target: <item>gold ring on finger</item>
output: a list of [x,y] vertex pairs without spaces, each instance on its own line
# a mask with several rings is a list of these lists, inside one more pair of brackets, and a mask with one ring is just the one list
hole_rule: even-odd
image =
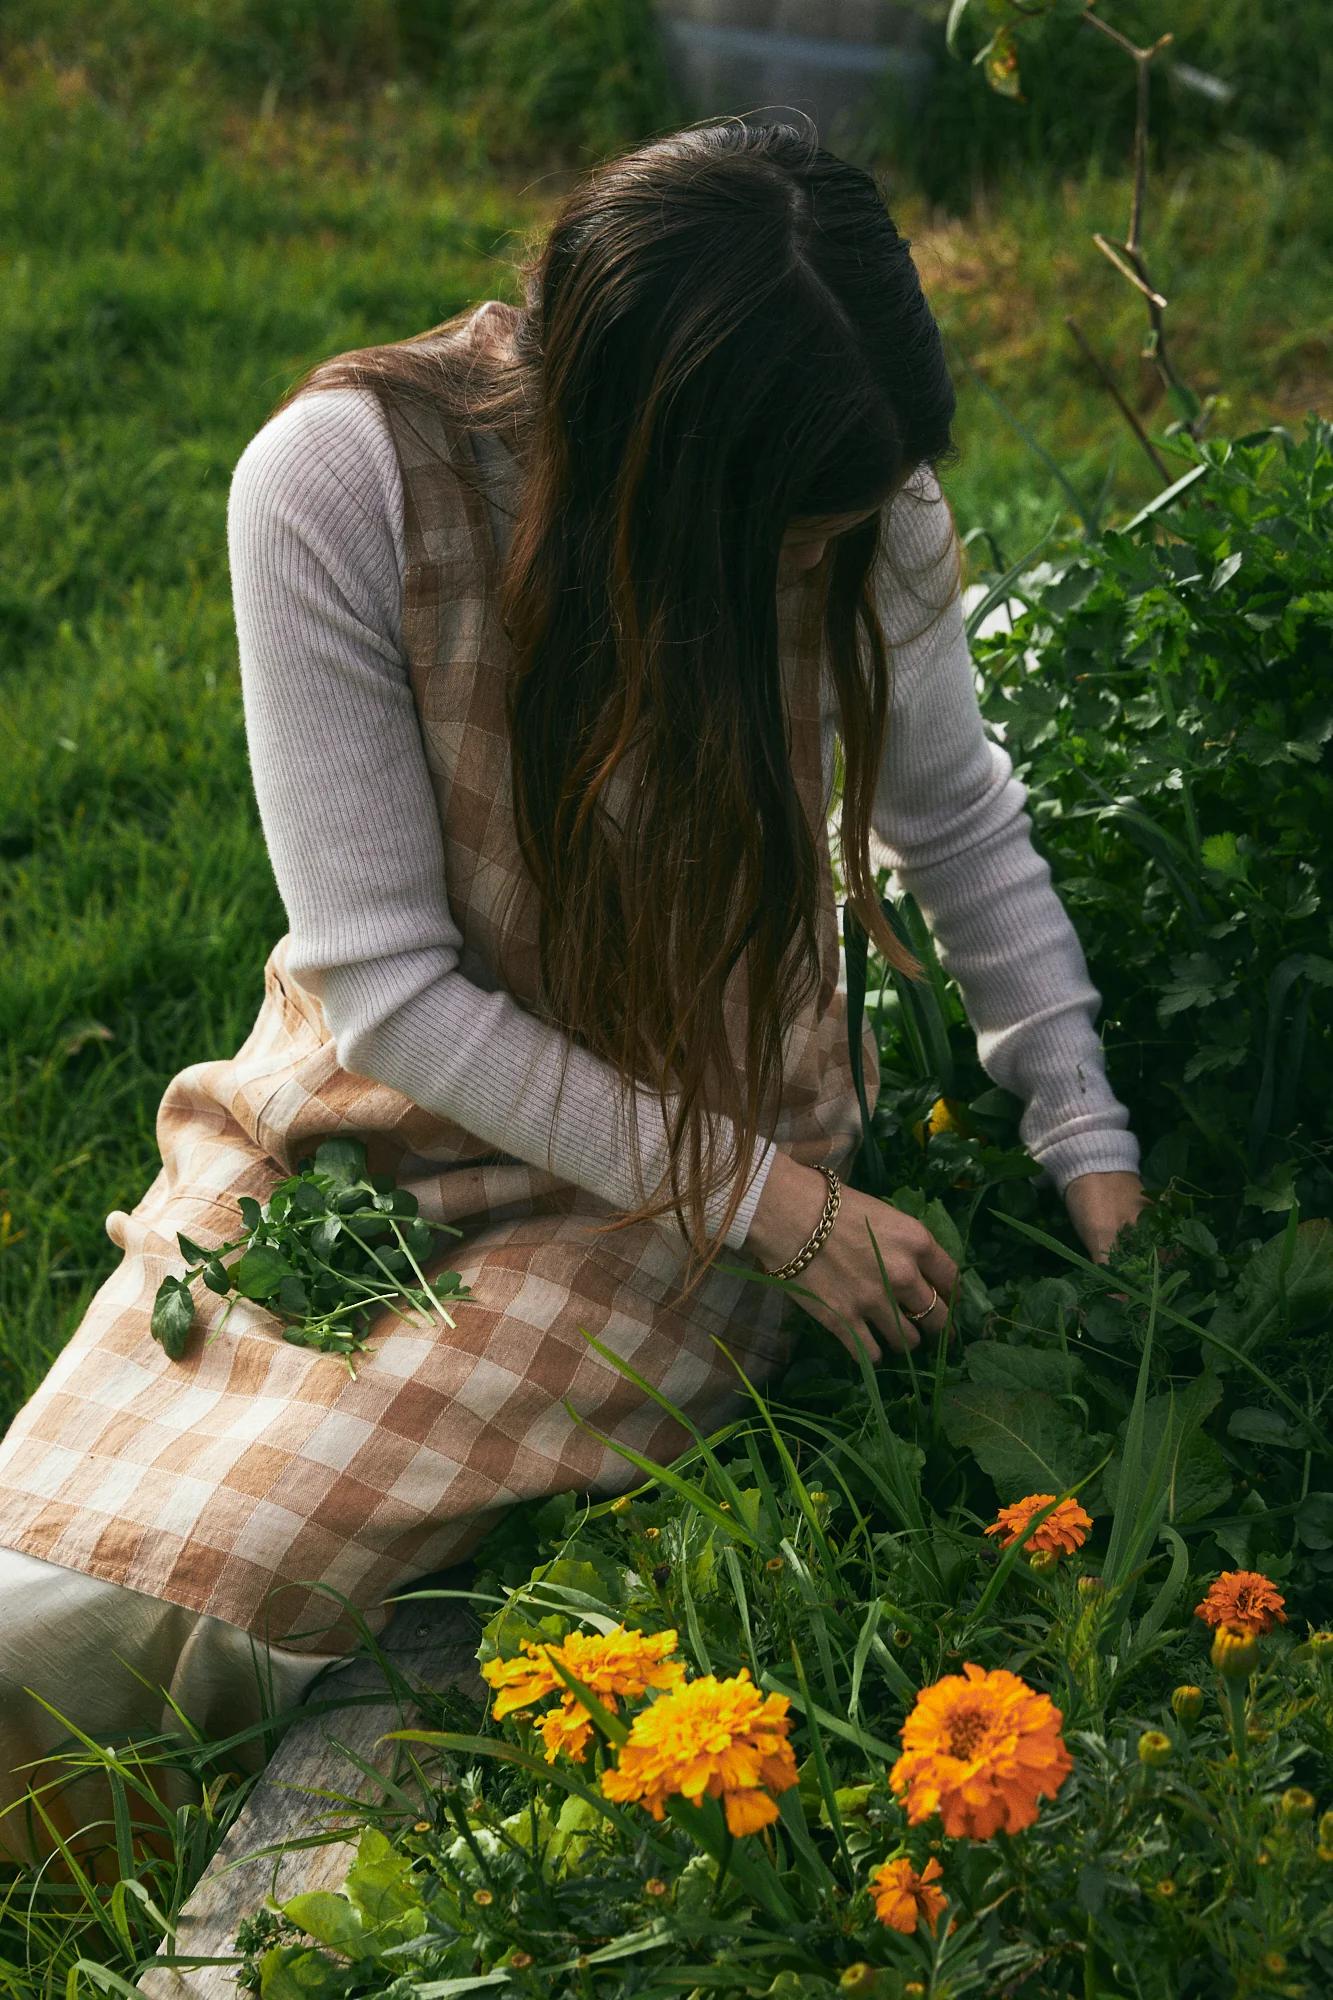
[[932,1286],[932,1298],[926,1307],[917,1312],[913,1312],[904,1307],[902,1309],[906,1317],[914,1321],[919,1321],[924,1319],[939,1301],[939,1294],[936,1288]]

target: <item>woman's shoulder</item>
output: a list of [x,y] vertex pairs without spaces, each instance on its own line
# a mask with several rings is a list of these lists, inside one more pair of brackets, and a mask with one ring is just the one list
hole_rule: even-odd
[[275,522],[299,531],[315,550],[361,545],[387,535],[397,556],[396,566],[401,576],[403,501],[401,471],[387,421],[374,392],[353,385],[304,389],[263,423],[245,445],[231,475],[227,513],[234,529],[244,522]]

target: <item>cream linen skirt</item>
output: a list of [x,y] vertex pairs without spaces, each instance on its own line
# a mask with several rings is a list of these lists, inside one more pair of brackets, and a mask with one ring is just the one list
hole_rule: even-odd
[[[167,1732],[182,1740],[187,1734],[171,1702],[207,1737],[220,1740],[298,1702],[318,1671],[344,1654],[299,1654],[267,1645],[239,1626],[71,1569],[0,1547],[0,1859],[28,1862],[53,1852],[51,1837],[24,1799],[31,1784],[63,1838],[100,1847],[109,1839],[107,1790],[96,1773],[69,1780],[66,1765],[41,1762],[71,1740],[69,1723],[100,1741]],[[198,1798],[198,1788],[184,1771],[159,1770],[153,1781],[170,1807]],[[258,1735],[233,1753],[238,1764],[256,1770],[264,1761],[263,1737]],[[54,1716],[35,1696],[41,1696],[69,1722]]]

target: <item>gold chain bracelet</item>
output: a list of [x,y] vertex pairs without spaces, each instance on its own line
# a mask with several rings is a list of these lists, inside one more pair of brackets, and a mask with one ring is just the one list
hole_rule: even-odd
[[793,1277],[809,1263],[827,1238],[839,1211],[841,1195],[840,1176],[833,1170],[822,1165],[817,1168],[824,1176],[828,1184],[828,1192],[820,1219],[812,1235],[792,1259],[781,1267],[765,1273],[781,1279]]

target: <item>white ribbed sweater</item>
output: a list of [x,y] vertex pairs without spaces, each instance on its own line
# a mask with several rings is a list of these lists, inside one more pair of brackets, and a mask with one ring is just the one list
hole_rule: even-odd
[[[447,903],[441,833],[402,647],[403,493],[393,445],[378,403],[364,390],[336,389],[303,394],[256,432],[233,469],[227,527],[246,731],[257,806],[290,931],[289,968],[322,1002],[342,1065],[460,1123],[489,1146],[556,1172],[624,1211],[639,1200],[620,1089],[611,1067],[575,1043],[558,1112],[555,1098],[567,1036],[525,1011],[506,990],[485,991],[458,972],[461,938]],[[915,896],[963,998],[986,1074],[1025,1103],[1019,1135],[1061,1192],[1078,1174],[1140,1167],[1128,1111],[1111,1092],[1095,1022],[1100,1005],[1079,941],[1033,842],[1025,789],[981,717],[959,596],[923,640],[906,642],[924,620],[919,603],[880,605],[887,638],[896,644],[894,706],[872,822],[899,888]],[[891,528],[910,567],[932,557],[948,527],[944,508],[897,508]],[[666,1167],[666,1131],[654,1096],[641,1090],[639,1120],[643,1185],[652,1190]],[[760,1142],[750,1185],[726,1241],[742,1248],[776,1147]],[[826,797],[831,793],[836,709],[827,707],[822,728]],[[510,524],[491,510],[503,549]]]

